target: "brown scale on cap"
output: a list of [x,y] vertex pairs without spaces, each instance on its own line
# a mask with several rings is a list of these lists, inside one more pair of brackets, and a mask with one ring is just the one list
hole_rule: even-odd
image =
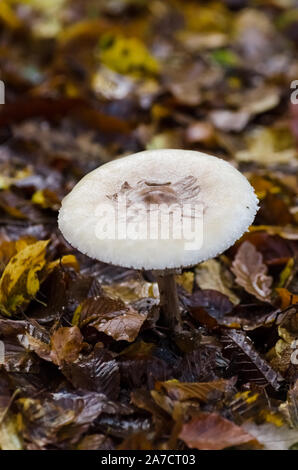
[[140,180],[133,188],[126,180],[122,185],[119,191],[111,196],[106,196],[113,201],[118,201],[120,197],[125,196],[127,197],[127,204],[131,205],[141,203],[146,205],[157,204],[177,204],[181,205],[186,203],[191,200],[193,203],[196,196],[200,193],[200,188],[198,184],[197,179],[192,176],[187,176],[175,182],[163,182]]

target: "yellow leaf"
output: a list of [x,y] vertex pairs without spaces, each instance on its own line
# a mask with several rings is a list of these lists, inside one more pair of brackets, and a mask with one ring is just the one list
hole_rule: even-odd
[[158,62],[150,53],[144,44],[137,38],[128,38],[120,36],[111,37],[110,35],[106,35],[101,41],[101,46],[100,59],[103,64],[121,74],[130,74],[136,76],[142,76],[148,74],[157,74],[159,69]]
[[66,255],[62,257],[47,264],[46,269],[46,275],[50,274],[51,271],[55,268],[60,265],[71,267],[77,271],[78,273],[79,269],[79,264],[75,256],[73,255]]
[[23,450],[23,445],[18,433],[17,419],[9,413],[5,418],[0,424],[0,450]]
[[282,418],[282,417],[275,413],[267,410],[262,410],[260,414],[260,415],[266,422],[274,424],[275,426],[280,427],[284,425],[285,424]]
[[45,241],[38,241],[25,247],[12,257],[6,267],[0,279],[0,310],[5,314],[10,316],[17,311],[19,307],[24,307],[31,299],[35,295],[39,288],[39,281],[36,274],[43,268],[46,262],[45,258],[46,250],[49,240]]
[[60,201],[57,195],[52,191],[48,189],[43,189],[45,190],[38,190],[33,194],[32,198],[32,202],[46,209],[49,208],[55,210],[59,209],[60,203]]
[[149,297],[158,298],[158,289],[156,283],[150,283],[142,280],[134,279],[130,279],[132,280],[102,286],[104,292],[115,299],[120,298],[123,302],[128,303],[144,298]]
[[15,13],[13,9],[8,3],[7,1],[2,0],[0,4],[0,18],[8,27],[12,29],[16,29],[20,28],[22,24],[21,22]]
[[227,296],[232,303],[236,305],[239,304],[240,301],[236,294],[232,291],[230,287],[231,283],[228,278],[223,267],[220,262],[214,259],[211,259],[200,264],[196,268],[196,281],[198,285],[201,289],[210,289],[218,291]]
[[194,273],[190,271],[187,271],[180,275],[177,275],[176,278],[176,282],[184,288],[187,292],[192,293],[193,289],[194,281]]
[[298,304],[298,295],[292,293],[285,288],[276,288],[276,292],[277,292],[281,300],[281,308],[282,310],[287,308],[289,306],[294,304]]
[[293,272],[295,263],[294,262],[294,258],[290,258],[287,263],[285,267],[280,274],[279,279],[278,288],[282,288],[284,287],[291,276]]

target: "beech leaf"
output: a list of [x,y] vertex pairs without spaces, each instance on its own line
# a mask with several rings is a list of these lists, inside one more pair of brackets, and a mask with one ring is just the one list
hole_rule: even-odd
[[39,280],[36,273],[40,272],[45,265],[46,261],[45,257],[46,253],[46,248],[49,242],[48,240],[44,241],[38,241],[25,247],[14,256],[10,260],[3,273],[0,280],[0,310],[5,314],[10,316],[16,312],[20,307],[24,307],[35,295],[39,289]]
[[192,418],[191,421],[183,425],[181,432],[179,437],[186,443],[188,447],[203,450],[220,450],[225,448],[239,445],[250,442],[255,441],[255,437],[250,434],[232,422],[224,418],[220,415],[216,413],[200,413]]
[[97,329],[97,330],[110,336],[117,341],[123,340],[126,341],[131,342],[135,340],[143,323],[146,319],[146,314],[141,314],[132,307],[126,305],[121,299],[114,299],[104,295],[101,296],[87,299],[80,308],[79,323],[80,327],[87,325],[92,326]]
[[64,363],[64,362],[68,363],[74,362],[78,357],[81,350],[83,346],[83,337],[77,325],[72,327],[62,327],[55,331],[51,338],[51,352],[50,354],[52,359],[55,364],[60,365]]
[[264,264],[262,255],[250,242],[246,241],[241,244],[232,265],[232,271],[236,277],[236,282],[241,286],[249,293],[253,295],[258,299],[262,301],[266,301],[270,302],[272,280],[272,277],[267,274],[267,266]]

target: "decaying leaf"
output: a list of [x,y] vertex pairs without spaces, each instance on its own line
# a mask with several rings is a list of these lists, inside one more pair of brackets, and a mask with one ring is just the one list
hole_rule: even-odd
[[176,276],[176,282],[180,285],[188,292],[191,294],[193,290],[194,280],[194,273],[189,271],[185,271],[183,274],[179,275]]
[[17,417],[10,412],[0,423],[0,449],[4,451],[5,450],[23,450],[23,444],[18,428],[17,421]]
[[51,338],[51,351],[50,355],[54,363],[60,366],[64,363],[71,363],[76,361],[83,346],[83,337],[77,325],[72,327],[61,327],[56,331],[54,333]]
[[134,341],[142,325],[146,319],[146,315],[140,314],[130,306],[126,306],[120,299],[116,300],[105,295],[91,299],[87,299],[79,308],[78,313],[79,320],[78,321],[80,327],[87,325],[92,326],[98,330],[112,337],[118,341],[122,340],[130,342]]
[[293,144],[293,139],[288,129],[277,130],[266,128],[255,128],[247,137],[247,149],[236,152],[236,158],[241,161],[255,161],[266,165],[291,162],[290,161],[295,159],[297,154],[296,150]]
[[3,313],[9,316],[13,315],[20,307],[26,305],[35,295],[39,289],[38,271],[39,273],[45,265],[46,261],[45,257],[48,241],[40,241],[27,246],[11,258],[2,275],[0,281],[0,308]]
[[186,296],[183,300],[185,305],[193,317],[202,324],[208,328],[215,328],[221,324],[225,324],[225,315],[231,312],[233,308],[232,302],[223,294],[215,290],[203,290],[194,292],[191,296]]
[[267,274],[267,268],[263,261],[262,256],[250,242],[246,241],[241,244],[241,245],[233,262],[232,266],[232,270],[236,277],[236,282],[241,286],[249,293],[253,295],[258,299],[262,301],[270,301],[272,280],[272,277]]
[[201,289],[210,289],[218,291],[228,297],[233,304],[237,305],[240,301],[239,297],[232,291],[231,287],[231,283],[220,262],[214,259],[212,259],[199,264],[196,268],[196,282]]
[[237,446],[246,443],[256,441],[254,436],[240,427],[216,413],[200,413],[192,418],[190,422],[184,424],[179,437],[190,447],[202,450],[219,450],[224,448]]
[[233,387],[233,383],[227,380],[217,380],[209,382],[188,383],[180,382],[177,380],[171,380],[164,382],[157,382],[156,387],[157,391],[165,390],[171,399],[181,401],[192,399],[196,399],[202,402],[207,402],[210,398],[212,401],[212,397],[217,399],[230,389]]
[[291,293],[288,289],[280,287],[281,288],[276,288],[276,292],[277,292],[281,300],[281,309],[285,309],[291,305],[296,304],[298,304],[298,295],[296,294]]
[[62,367],[62,371],[74,387],[91,391],[96,391],[104,394],[108,397],[117,399],[119,392],[119,384],[120,380],[119,371],[119,367],[111,354],[104,350],[100,346],[95,348],[88,356],[82,356],[72,363],[64,363]]
[[120,299],[126,303],[131,303],[141,299],[150,297],[157,298],[159,294],[158,293],[157,283],[150,283],[137,278],[137,280],[129,279],[128,281],[112,284],[102,285],[103,290],[107,295],[116,299]]
[[[101,1],[91,0],[0,0],[0,101],[6,100],[0,111],[0,448],[35,450],[183,450],[187,448],[297,449],[298,403],[297,381],[298,341],[298,219],[297,152],[298,134],[297,77],[297,11],[293,0],[232,0],[203,2],[126,0]],[[197,266],[184,268],[176,278],[182,315],[181,331],[172,336],[164,325],[154,272],[138,272],[90,259],[67,244],[57,229],[57,213],[62,199],[84,175],[105,162],[144,149],[187,148],[223,158],[242,172],[250,180],[261,203],[253,226],[227,252]]]
[[224,346],[224,355],[227,355],[231,360],[231,367],[235,374],[236,374],[241,378],[243,382],[250,382],[262,386],[266,386],[270,385],[274,390],[279,390],[283,382],[283,378],[267,363],[255,349],[251,340],[244,332],[230,329],[224,332],[222,339]]

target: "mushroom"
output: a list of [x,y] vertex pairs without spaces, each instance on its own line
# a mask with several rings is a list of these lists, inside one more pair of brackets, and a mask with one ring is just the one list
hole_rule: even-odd
[[183,268],[192,266],[220,254],[232,245],[248,228],[253,221],[258,208],[258,200],[252,187],[244,176],[230,164],[219,158],[195,151],[163,149],[140,152],[105,164],[86,175],[63,200],[58,219],[59,228],[67,241],[73,246],[88,256],[107,263],[140,270],[151,270],[156,275],[160,293],[160,301],[164,322],[172,329],[179,327],[181,321],[179,304],[174,275]]

